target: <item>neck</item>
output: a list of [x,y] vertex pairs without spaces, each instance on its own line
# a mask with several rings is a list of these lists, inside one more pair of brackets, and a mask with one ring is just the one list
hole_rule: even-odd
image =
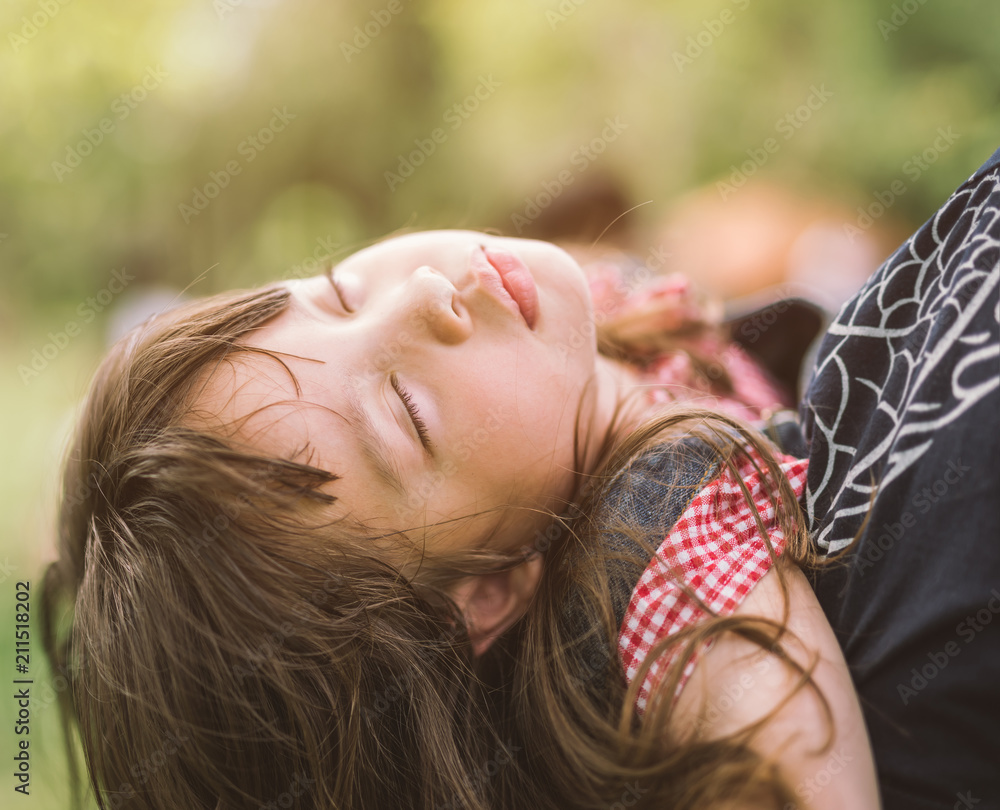
[[632,431],[648,414],[649,408],[642,397],[635,392],[642,387],[638,373],[626,364],[598,355],[596,363],[595,379],[596,393],[592,418],[588,433],[590,443],[586,450],[584,470],[593,471],[602,441],[611,422],[617,403],[628,397],[628,401],[622,408],[617,421],[616,430],[620,435]]

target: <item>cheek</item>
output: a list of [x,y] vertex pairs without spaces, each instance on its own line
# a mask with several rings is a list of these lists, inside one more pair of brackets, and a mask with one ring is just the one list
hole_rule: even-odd
[[531,353],[523,343],[520,352],[516,346],[477,358],[475,374],[460,380],[465,394],[452,413],[468,415],[448,426],[452,431],[450,438],[458,463],[476,462],[488,466],[492,460],[514,464],[549,454],[558,446],[568,444],[572,448],[572,433],[581,392],[593,372],[593,359],[582,349],[562,354],[552,347],[531,346]]

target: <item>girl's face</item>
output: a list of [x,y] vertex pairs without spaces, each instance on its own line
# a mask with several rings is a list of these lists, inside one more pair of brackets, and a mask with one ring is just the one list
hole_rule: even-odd
[[[294,375],[300,388],[274,361],[252,352],[214,371],[199,405],[226,420],[249,417],[240,430],[254,444],[283,457],[295,457],[343,477],[328,486],[343,514],[381,531],[399,530],[436,552],[482,548],[513,550],[534,544],[536,530],[549,523],[539,509],[563,510],[571,493],[575,416],[588,381],[580,432],[607,427],[619,373],[597,352],[590,295],[584,271],[565,251],[545,242],[495,237],[468,231],[438,231],[394,237],[352,255],[323,276],[286,282],[291,291],[291,306],[245,339],[245,344],[277,353]],[[509,270],[507,285],[518,285],[517,272],[530,272],[523,308],[502,290],[498,269]],[[502,509],[462,519],[504,505],[524,506],[525,510]]]

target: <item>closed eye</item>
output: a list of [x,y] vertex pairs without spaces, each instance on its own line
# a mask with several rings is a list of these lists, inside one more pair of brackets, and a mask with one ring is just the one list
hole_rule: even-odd
[[395,372],[389,376],[392,386],[403,402],[416,428],[419,437],[422,444],[428,453],[432,453],[432,447],[427,429],[425,424],[419,415],[419,411],[408,392],[401,385]]
[[334,290],[338,298],[340,304],[346,313],[351,313],[354,311],[351,308],[347,306],[342,290],[333,274],[333,267],[329,267],[324,273]]

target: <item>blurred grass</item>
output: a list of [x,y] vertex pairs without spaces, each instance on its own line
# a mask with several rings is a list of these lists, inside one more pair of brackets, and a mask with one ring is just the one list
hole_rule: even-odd
[[[185,286],[211,266],[199,294],[309,271],[308,260],[331,251],[337,256],[399,227],[511,227],[511,218],[601,130],[607,117],[619,117],[628,127],[586,171],[610,177],[633,203],[652,201],[630,216],[648,234],[676,194],[722,178],[774,132],[775,121],[801,104],[812,85],[827,85],[834,97],[766,164],[760,176],[841,201],[852,209],[903,175],[904,163],[931,145],[939,127],[952,127],[961,137],[901,196],[892,216],[911,226],[923,221],[995,147],[1000,127],[1000,66],[995,47],[1000,5],[924,3],[894,31],[879,30],[897,3],[859,0],[812,6],[790,0],[569,2],[410,0],[348,61],[344,49],[389,3],[312,0],[96,0],[63,4],[29,39],[18,39],[42,5],[15,0],[0,11],[0,279],[0,421],[5,464],[0,467],[0,560],[10,564],[0,591],[8,606],[0,626],[0,671],[13,673],[14,582],[27,578],[35,587],[51,548],[58,462],[72,414],[103,351],[109,308],[84,324],[79,308],[107,287],[113,269],[124,268],[143,285]],[[16,805],[44,810],[65,806],[65,772],[53,705],[32,715],[32,795]],[[443,125],[448,138],[393,192],[384,178],[418,142]],[[17,370],[71,321],[82,330],[26,385]],[[233,159],[241,169],[206,207],[185,224],[179,209]],[[57,177],[57,162],[105,117],[114,127],[73,172]],[[275,107],[297,116],[250,160],[239,146],[271,121]],[[483,75],[500,85],[453,129],[443,116],[474,90]],[[0,699],[0,756],[14,755],[14,700]],[[153,69],[167,73],[133,108],[121,102]],[[712,26],[721,32],[679,70],[676,56]],[[32,675],[46,681],[37,630],[33,633]],[[13,781],[0,780],[0,807],[12,804]],[[715,25],[726,9],[734,13],[731,24]]]
[[[66,306],[51,306],[45,316],[22,321],[15,337],[8,333],[0,342],[0,422],[3,426],[4,463],[0,468],[0,595],[6,607],[0,626],[0,675],[8,685],[0,702],[0,756],[10,764],[20,737],[13,732],[18,708],[14,700],[14,678],[31,677],[30,735],[31,775],[30,794],[26,798],[14,792],[13,770],[0,782],[0,805],[45,810],[68,807],[66,764],[55,696],[56,683],[43,656],[36,616],[43,564],[50,559],[58,465],[71,419],[89,376],[98,361],[103,344],[103,332],[97,323],[75,340],[26,386],[16,367],[29,362],[32,349],[44,345],[51,324],[63,324],[76,314]],[[16,587],[18,581],[30,582],[31,640],[29,674],[16,675],[14,658]]]

